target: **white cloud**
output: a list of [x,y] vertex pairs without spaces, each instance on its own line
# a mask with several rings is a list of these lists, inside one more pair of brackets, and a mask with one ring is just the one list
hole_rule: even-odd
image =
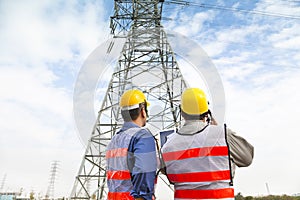
[[72,87],[81,63],[94,48],[108,36],[109,31],[101,31],[109,26],[104,17],[105,11],[102,3],[88,2],[81,4],[75,1],[38,1],[28,1],[24,2],[18,1],[1,1],[0,6],[1,12],[0,25],[1,29],[0,38],[1,45],[0,72],[1,87],[0,92],[0,127],[1,133],[0,138],[0,152],[1,162],[0,171],[7,174],[5,189],[17,191],[22,187],[26,188],[28,193],[32,190],[45,194],[47,189],[51,160],[61,160],[60,173],[57,183],[56,194],[62,196],[68,196],[77,172],[84,150],[78,138],[73,120],[72,101]]
[[273,44],[275,48],[285,49],[298,50],[299,50],[300,42],[300,24],[293,24],[289,27],[285,28],[274,34],[269,37],[269,41]]
[[219,55],[227,48],[228,44],[229,43],[217,41],[210,41],[203,44],[203,49],[205,49],[205,50],[210,57],[214,57]]
[[[36,192],[40,190],[44,192],[47,185],[50,168],[50,162],[53,160],[63,160],[64,165],[60,167],[65,171],[65,167],[70,168],[64,176],[75,175],[77,165],[74,165],[73,159],[79,161],[79,155],[83,149],[77,138],[72,119],[72,104],[70,96],[62,89],[56,88],[52,86],[53,82],[56,78],[50,71],[44,68],[32,68],[12,67],[4,67],[0,68],[0,79],[3,86],[0,88],[0,108],[1,118],[0,123],[1,133],[0,148],[1,164],[0,171],[7,174],[7,178],[6,185],[14,190],[18,190],[22,187],[26,187],[29,190],[31,186]],[[63,184],[58,194],[67,195],[61,191],[68,192],[71,182],[64,178],[59,181]]]
[[262,1],[257,2],[255,10],[257,10],[272,14],[278,15],[278,14],[290,16],[299,16],[300,11],[299,4],[297,1],[288,1],[282,0],[276,1],[276,3],[271,2],[267,0],[262,0]]
[[[228,55],[236,51],[236,50],[233,46],[243,46],[247,47],[256,46],[251,42],[254,38],[258,39],[255,42],[255,43],[260,40],[260,39],[265,33],[267,26],[262,25],[262,26],[254,24],[255,25],[245,25],[241,27],[237,27],[226,28],[221,29],[214,32],[215,41],[210,41],[213,39],[211,39],[204,43],[204,48],[208,53],[210,56],[215,57],[222,55],[223,57],[223,54]],[[236,53],[244,53],[237,50],[237,51]]]
[[25,105],[32,108],[37,108],[42,109],[46,111],[52,111],[60,116],[65,118],[69,118],[71,116],[65,116],[64,109],[70,110],[70,100],[63,88],[59,89],[53,87],[53,83],[57,78],[51,71],[46,69],[42,67],[35,68],[17,67],[12,66],[8,67],[1,67],[1,82],[6,83],[5,87],[1,88],[1,92],[0,96],[2,100],[13,101],[16,103]]
[[[81,52],[82,58],[85,58],[101,40],[108,36],[108,31],[102,32],[101,29],[105,28],[108,30],[108,25],[106,20],[103,15],[105,14],[102,4],[91,3],[84,5],[80,5],[75,1],[69,1],[65,3],[62,1],[52,2],[54,1],[32,2],[14,2],[6,1],[1,5],[4,12],[1,18],[2,25],[1,38],[1,52],[4,52],[3,57],[17,57],[20,59],[30,60],[32,62],[41,60],[50,62],[60,60],[73,59],[74,50]],[[104,19],[104,21],[99,21],[99,19]],[[82,7],[83,12],[79,8]]]
[[216,14],[214,11],[202,12],[196,11],[192,11],[189,13],[183,11],[189,7],[173,7],[171,11],[166,8],[165,7],[164,11],[169,14],[164,14],[165,18],[168,20],[164,21],[163,22],[162,26],[163,25],[167,31],[170,30],[180,33],[186,36],[191,36],[198,35],[201,30],[202,32],[204,23],[211,22],[214,18]]
[[223,58],[222,57],[221,61],[215,63],[225,68],[227,68],[222,71],[222,75],[228,79],[229,79],[237,81],[244,81],[246,80],[252,75],[260,68],[261,68],[261,64],[259,63],[251,62],[253,63],[245,62],[234,62],[235,59],[234,58],[230,61],[228,63],[228,59],[226,60]]
[[[227,102],[227,121],[229,126],[250,141],[255,146],[255,155],[252,167],[244,169],[238,169],[236,175],[237,189],[246,194],[266,194],[265,185],[267,181],[271,187],[271,191],[275,194],[280,194],[284,193],[289,194],[297,193],[299,186],[297,183],[300,177],[294,173],[300,165],[294,158],[300,156],[299,152],[297,149],[299,145],[297,133],[297,123],[300,109],[296,106],[300,99],[300,96],[295,85],[300,83],[299,77],[300,71],[296,70],[285,73],[278,72],[281,78],[276,78],[272,84],[268,85],[264,84],[260,86],[245,91],[241,85],[237,86],[227,81],[225,83],[225,87]],[[289,182],[286,188],[280,184],[285,182]],[[288,162],[290,170],[284,170]],[[252,174],[256,174],[254,179]]]
[[173,30],[187,36],[192,36],[199,33],[199,31],[202,31],[203,25],[203,23],[209,21],[213,20],[215,14],[213,11],[209,11],[207,12],[199,12],[192,15],[190,15],[184,12],[180,13],[179,19],[180,19],[183,21],[185,21],[185,23],[175,27],[174,28]]

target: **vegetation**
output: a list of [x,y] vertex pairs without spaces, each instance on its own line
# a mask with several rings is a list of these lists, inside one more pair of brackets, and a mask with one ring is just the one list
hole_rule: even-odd
[[246,196],[245,197],[240,193],[239,193],[235,196],[235,200],[300,200],[300,196],[296,196],[280,195],[271,195],[258,197]]
[[35,197],[35,193],[33,192],[34,191],[30,192],[30,198],[29,196],[30,200],[34,200],[35,199],[34,195]]

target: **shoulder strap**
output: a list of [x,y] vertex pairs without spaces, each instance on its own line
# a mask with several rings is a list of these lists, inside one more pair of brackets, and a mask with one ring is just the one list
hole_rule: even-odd
[[233,182],[232,171],[231,165],[230,152],[230,148],[227,137],[227,126],[225,123],[224,126],[225,139],[228,150],[228,158],[229,164],[230,176],[230,180],[229,185],[232,186],[233,186]]

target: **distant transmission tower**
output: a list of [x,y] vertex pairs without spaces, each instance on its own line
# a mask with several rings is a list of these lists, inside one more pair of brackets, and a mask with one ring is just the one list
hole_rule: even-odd
[[51,165],[49,181],[49,183],[46,194],[46,199],[54,199],[54,195],[55,183],[57,177],[59,161],[53,161]]
[[71,199],[90,199],[95,198],[98,200],[106,199],[108,190],[106,183],[105,150],[108,143],[116,132],[122,125],[122,119],[120,113],[119,103],[120,97],[125,90],[136,88],[142,90],[146,95],[152,106],[156,104],[156,112],[150,112],[149,120],[147,124],[152,133],[160,130],[173,128],[178,126],[181,119],[179,106],[181,93],[187,86],[180,71],[174,55],[161,24],[163,0],[137,0],[133,1],[129,0],[114,0],[114,14],[111,18],[111,31],[115,38],[120,37],[126,38],[126,40],[111,78],[90,139],[71,193]]
[[266,183],[266,187],[268,195],[270,195],[270,192],[268,183]]
[[2,181],[1,180],[0,192],[3,192],[4,187],[6,179],[7,174],[4,174]]

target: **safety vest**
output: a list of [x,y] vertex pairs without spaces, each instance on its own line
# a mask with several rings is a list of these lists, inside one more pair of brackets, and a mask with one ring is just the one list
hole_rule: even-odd
[[229,185],[230,177],[228,150],[225,139],[224,130],[221,126],[208,126],[203,130],[193,134],[183,134],[175,133],[171,135],[162,149],[162,154],[166,167],[167,178],[174,184],[175,193],[174,194],[175,200],[218,199],[234,199],[234,189]]
[[130,194],[131,189],[132,191],[133,186],[131,180],[131,176],[130,172],[128,168],[127,160],[128,148],[130,142],[134,134],[138,132],[141,128],[130,128],[122,133],[115,134],[108,146],[106,150],[106,155],[107,169],[106,171],[107,183],[109,190],[107,200],[135,200]]

